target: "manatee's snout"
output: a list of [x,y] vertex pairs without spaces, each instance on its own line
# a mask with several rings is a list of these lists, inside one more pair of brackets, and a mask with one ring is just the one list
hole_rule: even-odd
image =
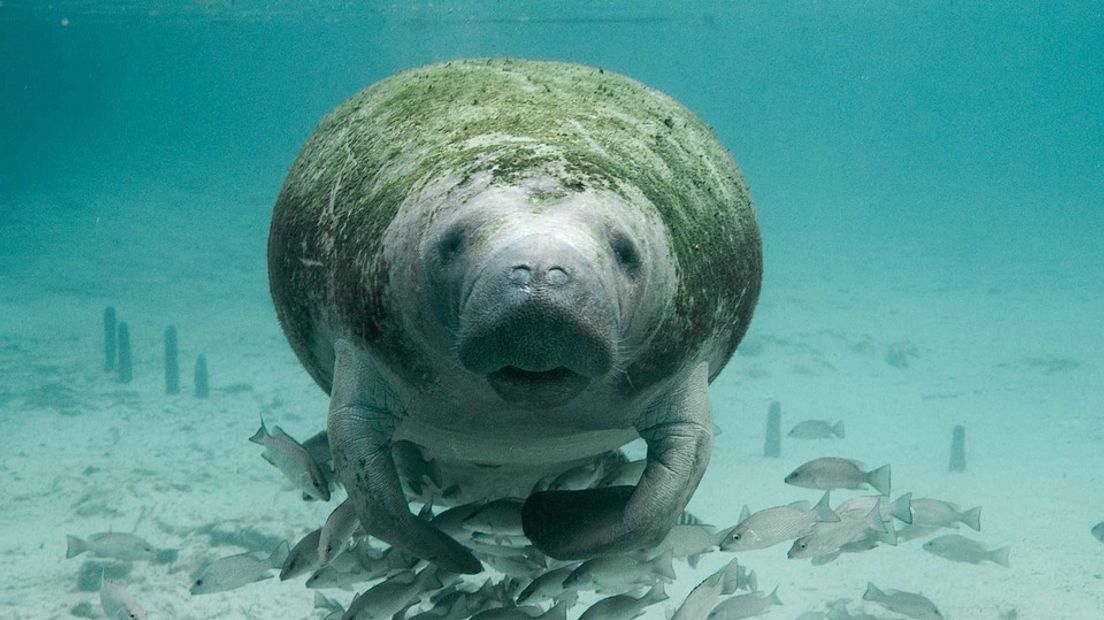
[[460,308],[459,360],[468,370],[486,376],[495,392],[506,401],[522,406],[540,408],[563,404],[575,397],[594,379],[607,373],[613,365],[617,314],[610,294],[604,285],[594,264],[570,243],[547,234],[536,234],[519,240],[493,254],[475,277]]

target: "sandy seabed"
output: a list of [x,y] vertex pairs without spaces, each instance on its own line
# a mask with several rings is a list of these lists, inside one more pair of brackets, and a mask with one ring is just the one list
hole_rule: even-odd
[[[301,439],[323,428],[327,401],[297,362],[280,331],[268,298],[264,253],[267,206],[222,205],[217,198],[150,189],[121,195],[77,196],[18,205],[0,218],[8,244],[0,250],[0,432],[0,618],[20,619],[102,617],[97,592],[81,589],[90,580],[85,556],[65,560],[66,535],[132,530],[160,548],[179,550],[173,563],[137,563],[119,580],[155,618],[318,618],[301,578],[285,583],[272,578],[234,591],[195,597],[189,595],[190,574],[208,561],[280,538],[293,542],[323,522],[331,506],[301,502],[247,440],[261,416]],[[922,539],[842,557],[824,567],[786,558],[787,544],[737,555],[767,592],[778,584],[783,606],[772,608],[766,618],[792,618],[844,596],[859,610],[865,584],[925,593],[949,619],[996,619],[1014,609],[1020,619],[1093,619],[1104,609],[1104,546],[1088,530],[1104,518],[1104,377],[1100,345],[1104,340],[1104,294],[1099,285],[1047,285],[1046,274],[995,284],[915,266],[895,278],[858,270],[835,276],[830,254],[800,277],[772,278],[772,262],[786,250],[769,244],[762,299],[747,340],[711,389],[718,436],[709,470],[691,503],[690,511],[717,527],[735,524],[742,504],[757,509],[802,499],[816,501],[820,492],[783,485],[784,474],[810,458],[833,455],[893,466],[893,497],[903,492],[983,507],[981,533],[966,532],[993,547],[1011,545],[1011,568],[953,563],[921,550]],[[804,418],[845,420],[846,440],[783,441],[781,459],[763,458],[764,419],[772,400],[781,402],[784,432]],[[124,385],[103,370],[101,315],[110,304],[129,325],[134,347],[134,381]],[[668,603],[650,608],[644,617],[661,619],[700,580],[732,557],[714,552],[695,569],[678,561]],[[179,396],[164,396],[161,334],[170,323],[179,330],[183,389]],[[951,428],[958,423],[967,427],[967,472],[947,472]],[[200,352],[209,359],[212,393],[205,401],[192,396],[191,365]],[[911,257],[887,255],[884,260],[908,265]],[[345,603],[353,592],[326,591]],[[897,618],[867,602],[866,610]],[[833,504],[853,494],[837,491]]]

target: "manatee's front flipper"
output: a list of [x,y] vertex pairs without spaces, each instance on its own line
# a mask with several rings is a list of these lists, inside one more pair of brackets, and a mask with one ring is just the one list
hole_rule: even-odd
[[336,472],[345,487],[366,532],[412,555],[432,562],[447,571],[468,574],[480,573],[481,564],[470,551],[432,525],[410,513],[408,503],[403,493],[391,450],[391,440],[400,412],[385,383],[366,354],[344,340],[335,343],[336,360],[327,429]]
[[636,488],[625,486],[577,491],[548,491],[531,494],[523,508],[523,526],[526,534],[540,550],[557,559],[578,559],[651,547],[659,542],[676,522],[699,483],[708,463],[712,445],[712,428],[708,395],[708,366],[704,362],[694,369],[683,383],[648,409],[638,422],[637,429],[648,445],[647,465]]

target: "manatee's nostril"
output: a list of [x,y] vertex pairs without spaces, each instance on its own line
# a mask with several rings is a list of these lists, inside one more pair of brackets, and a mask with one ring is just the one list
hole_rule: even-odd
[[523,285],[528,284],[531,278],[531,272],[528,266],[522,265],[513,267],[508,277],[511,282],[517,285]]
[[570,278],[567,272],[562,267],[552,267],[548,269],[545,277],[548,284],[554,286],[559,286],[567,283]]

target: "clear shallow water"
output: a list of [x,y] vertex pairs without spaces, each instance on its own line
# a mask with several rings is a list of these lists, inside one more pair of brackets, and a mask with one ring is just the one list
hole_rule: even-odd
[[[292,157],[320,117],[355,91],[399,69],[448,58],[493,55],[572,60],[625,73],[673,95],[710,123],[742,167],[759,210],[766,254],[763,298],[746,344],[713,389],[720,436],[713,465],[693,506],[717,522],[735,517],[742,502],[759,507],[806,497],[777,482],[803,458],[833,450],[870,461],[893,462],[900,488],[986,506],[986,542],[1014,544],[1014,568],[1004,574],[936,564],[922,554],[865,556],[818,571],[768,555],[747,560],[795,593],[770,617],[792,617],[838,595],[859,598],[866,578],[893,573],[898,588],[939,594],[949,617],[996,617],[997,609],[1021,608],[1021,617],[1090,617],[1101,606],[1100,545],[1087,530],[1104,517],[1101,370],[1104,203],[1104,14],[1096,3],[981,5],[691,3],[679,10],[664,3],[315,3],[37,3],[5,0],[0,10],[0,245],[5,375],[0,380],[0,419],[13,429],[2,452],[13,485],[26,485],[5,550],[37,577],[0,595],[18,617],[63,617],[89,594],[72,590],[77,561],[65,564],[57,550],[67,532],[131,527],[147,497],[89,522],[73,512],[86,483],[67,468],[115,470],[123,483],[140,476],[122,464],[139,457],[145,470],[159,472],[155,432],[171,437],[181,414],[194,426],[249,437],[259,404],[294,402],[301,436],[321,426],[325,404],[283,344],[267,296],[263,246],[272,203]],[[185,355],[208,352],[222,387],[249,383],[253,397],[231,392],[196,415],[187,403],[158,401],[159,333],[170,320],[180,327]],[[96,370],[98,313],[112,303],[132,321],[139,359],[134,398],[175,421],[146,429],[147,420],[110,417],[128,405]],[[844,445],[795,445],[776,466],[758,460],[763,413],[772,398],[783,402],[786,424],[808,417],[846,417],[850,436]],[[218,499],[256,472],[258,460],[240,441],[209,449],[243,452],[240,469],[220,472],[213,489],[182,473],[171,505],[186,513],[197,487]],[[944,470],[950,426],[965,422],[979,451],[968,475],[949,479]],[[1002,579],[1061,594],[1055,608],[999,591]],[[87,425],[88,440],[29,448],[25,438]],[[182,592],[159,591],[167,600],[160,613],[202,618]],[[885,363],[886,353],[905,342],[918,352],[906,369]],[[105,456],[95,437],[114,427],[126,448]],[[54,606],[33,607],[45,591],[67,592]],[[237,519],[249,514],[226,499],[213,500]],[[99,395],[91,414],[81,393]],[[185,523],[212,521],[217,515],[197,514]],[[854,581],[841,593],[829,584]]]

